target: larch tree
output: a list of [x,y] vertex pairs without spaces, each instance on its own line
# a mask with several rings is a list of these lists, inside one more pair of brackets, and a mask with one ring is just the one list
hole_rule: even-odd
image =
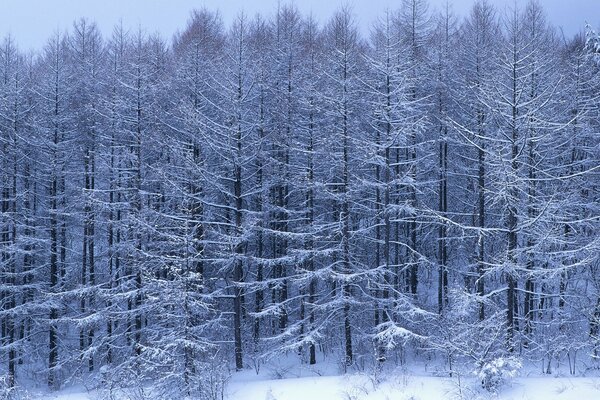
[[329,306],[332,312],[339,316],[341,322],[343,358],[345,367],[351,367],[354,362],[354,351],[352,325],[353,309],[357,302],[355,297],[361,295],[357,289],[361,279],[361,266],[353,250],[354,212],[353,193],[355,181],[351,167],[355,151],[355,140],[357,136],[358,108],[361,104],[358,91],[358,81],[361,65],[362,44],[359,39],[355,20],[349,8],[342,8],[331,19],[325,29],[325,44],[328,57],[326,61],[327,77],[325,97],[328,129],[330,129],[330,140],[322,144],[331,147],[328,163],[331,163],[327,184],[329,190],[332,223],[329,234],[335,242],[334,250],[331,255],[331,264],[327,267],[332,284],[332,296]]
[[29,214],[31,205],[29,203],[32,192],[30,174],[34,155],[30,153],[31,145],[26,142],[26,138],[32,137],[28,127],[28,116],[31,106],[27,101],[29,86],[26,59],[18,50],[12,37],[8,36],[4,40],[0,49],[0,123],[2,154],[2,188],[1,213],[2,217],[0,230],[2,287],[0,299],[2,348],[6,354],[7,368],[7,385],[12,388],[15,384],[17,364],[22,357],[21,353],[24,342],[23,334],[21,330],[29,314],[25,303],[30,295],[31,289],[27,283],[32,255],[29,242],[31,233],[28,219],[35,217]]
[[70,166],[68,158],[68,142],[71,137],[71,118],[68,101],[73,87],[68,80],[67,51],[67,44],[64,36],[57,33],[46,43],[38,78],[34,89],[38,97],[38,118],[36,124],[40,136],[46,139],[41,141],[43,158],[46,162],[44,170],[47,180],[41,182],[47,193],[47,227],[49,239],[48,265],[49,280],[47,284],[47,298],[45,305],[48,316],[48,387],[58,388],[62,379],[59,375],[61,360],[67,357],[61,355],[60,336],[66,331],[65,323],[61,321],[65,307],[63,293],[67,262],[67,215],[69,208],[66,182],[67,170]]
[[96,186],[97,170],[97,158],[99,149],[100,117],[97,109],[101,91],[101,82],[103,63],[104,45],[97,25],[85,19],[81,19],[73,25],[73,31],[68,35],[70,76],[76,81],[76,89],[71,92],[70,105],[74,110],[73,128],[77,133],[75,139],[77,148],[81,149],[80,197],[82,205],[79,211],[82,216],[81,254],[81,267],[76,289],[73,293],[79,301],[79,315],[77,316],[80,320],[79,349],[82,359],[88,360],[88,370],[93,372],[96,349],[94,345],[95,332],[97,328],[95,292],[97,283],[97,270],[96,233],[97,210],[96,201],[99,193]]

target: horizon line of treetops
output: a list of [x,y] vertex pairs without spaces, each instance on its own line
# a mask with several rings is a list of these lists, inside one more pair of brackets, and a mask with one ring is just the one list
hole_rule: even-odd
[[39,54],[22,55],[10,36],[0,45],[0,358],[6,388],[34,380],[56,388],[78,379],[111,388],[151,384],[165,399],[186,395],[207,398],[230,369],[256,368],[281,353],[311,365],[322,359],[337,360],[343,371],[424,361],[451,373],[462,368],[482,368],[500,357],[518,357],[541,364],[545,373],[566,362],[572,374],[598,367],[600,344],[600,88],[598,35],[589,27],[586,34],[565,39],[547,21],[540,1],[532,1],[500,14],[490,1],[476,0],[468,16],[460,19],[449,10],[431,12],[425,0],[402,0],[398,10],[382,13],[368,39],[361,37],[350,8],[340,8],[323,27],[285,3],[271,18],[240,16],[227,28],[218,13],[205,9],[193,11],[186,27],[169,44],[158,36],[116,27],[109,38],[103,39],[96,24],[81,18],[66,35],[56,33]]

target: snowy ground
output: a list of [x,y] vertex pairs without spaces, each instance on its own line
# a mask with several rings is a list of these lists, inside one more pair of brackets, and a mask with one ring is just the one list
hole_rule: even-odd
[[[334,356],[313,366],[301,363],[294,354],[272,358],[267,365],[261,365],[259,375],[252,369],[233,373],[228,383],[225,400],[600,400],[600,377],[597,371],[587,370],[594,375],[573,377],[565,371],[566,365],[557,364],[553,366],[554,375],[542,375],[539,366],[528,364],[519,371],[520,376],[509,381],[496,393],[490,393],[481,388],[480,381],[467,366],[464,374],[450,378],[444,366],[439,365],[439,360],[433,360],[428,363],[411,360],[411,370],[399,367],[381,372],[378,380],[373,378],[373,373],[353,372],[344,375],[340,373],[340,365],[335,363]],[[72,386],[57,393],[30,392],[28,399],[71,400],[92,400],[108,398],[106,391],[88,391],[82,386]],[[127,395],[118,398],[128,399]]]
[[229,400],[396,400],[425,400],[458,399],[472,400],[479,399],[526,400],[600,400],[600,379],[580,378],[521,378],[516,380],[497,394],[490,394],[478,389],[472,379],[464,381],[459,385],[457,380],[445,378],[414,376],[401,376],[376,386],[368,378],[358,375],[352,375],[341,377],[318,377],[246,382],[234,380],[229,389]]
[[[498,394],[491,394],[479,389],[474,379],[470,377],[461,379],[460,385],[458,379],[411,375],[403,373],[391,374],[384,382],[377,384],[365,375],[353,374],[342,376],[318,376],[282,379],[267,379],[254,377],[249,373],[242,373],[232,378],[228,390],[226,400],[441,400],[446,399],[485,400],[489,399],[502,400],[600,400],[600,378],[537,377],[517,378],[510,385],[505,387]],[[81,388],[72,388],[52,395],[30,393],[32,399],[77,400],[92,400],[98,398],[98,393],[88,392]]]

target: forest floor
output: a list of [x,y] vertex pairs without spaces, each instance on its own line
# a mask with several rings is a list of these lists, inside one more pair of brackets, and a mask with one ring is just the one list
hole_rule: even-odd
[[490,399],[507,400],[600,400],[600,378],[518,378],[506,386],[499,389],[497,393],[491,393],[479,388],[473,378],[464,379],[460,385],[456,379],[420,376],[401,376],[374,385],[371,379],[362,375],[348,375],[344,376],[300,378],[244,382],[235,379],[229,386],[228,399],[233,400],[377,400],[441,400],[445,399],[484,400]]
[[[284,361],[263,366],[258,375],[252,369],[234,373],[227,385],[225,400],[481,400],[600,400],[600,376],[573,377],[558,370],[554,375],[543,375],[531,368],[527,368],[521,371],[519,377],[506,381],[494,394],[483,389],[478,378],[471,373],[453,377],[441,376],[444,372],[436,372],[436,368],[397,369],[383,372],[377,380],[367,372],[356,372],[340,375],[336,366],[323,364],[317,368],[293,366]],[[74,386],[53,394],[29,392],[28,399],[66,400],[93,400],[107,398],[101,389],[97,391],[88,391],[81,387]]]
[[[351,374],[342,376],[330,376],[264,380],[248,380],[236,377],[231,380],[225,400],[446,400],[462,399],[468,400],[600,400],[600,378],[579,378],[555,377],[517,378],[496,393],[490,393],[478,388],[474,378],[466,378],[459,384],[457,379],[421,376],[401,375],[377,384],[364,374]],[[74,388],[50,395],[45,394],[29,397],[35,399],[72,400],[93,400],[103,398],[97,393]]]

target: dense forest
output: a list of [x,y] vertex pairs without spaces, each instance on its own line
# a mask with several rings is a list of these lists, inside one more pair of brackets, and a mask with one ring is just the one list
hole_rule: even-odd
[[476,0],[466,16],[435,10],[424,0],[402,0],[398,10],[384,11],[366,36],[360,32],[351,8],[340,8],[325,25],[285,4],[268,17],[240,15],[227,27],[218,13],[205,9],[193,11],[186,27],[171,40],[118,26],[105,38],[92,20],[78,20],[66,34],[55,33],[39,53],[22,54],[14,37],[4,38],[0,50],[0,375],[7,388],[33,381],[57,389],[76,380],[111,386],[150,382],[164,398],[210,398],[232,370],[259,369],[275,357],[296,357],[298,365],[336,362],[342,372],[428,361],[449,375],[459,364],[479,368],[500,358],[530,362],[550,374],[558,362],[574,373],[600,367],[600,38],[582,20],[582,34],[568,38],[547,22],[541,2],[518,3],[514,9],[496,9],[489,0]]

